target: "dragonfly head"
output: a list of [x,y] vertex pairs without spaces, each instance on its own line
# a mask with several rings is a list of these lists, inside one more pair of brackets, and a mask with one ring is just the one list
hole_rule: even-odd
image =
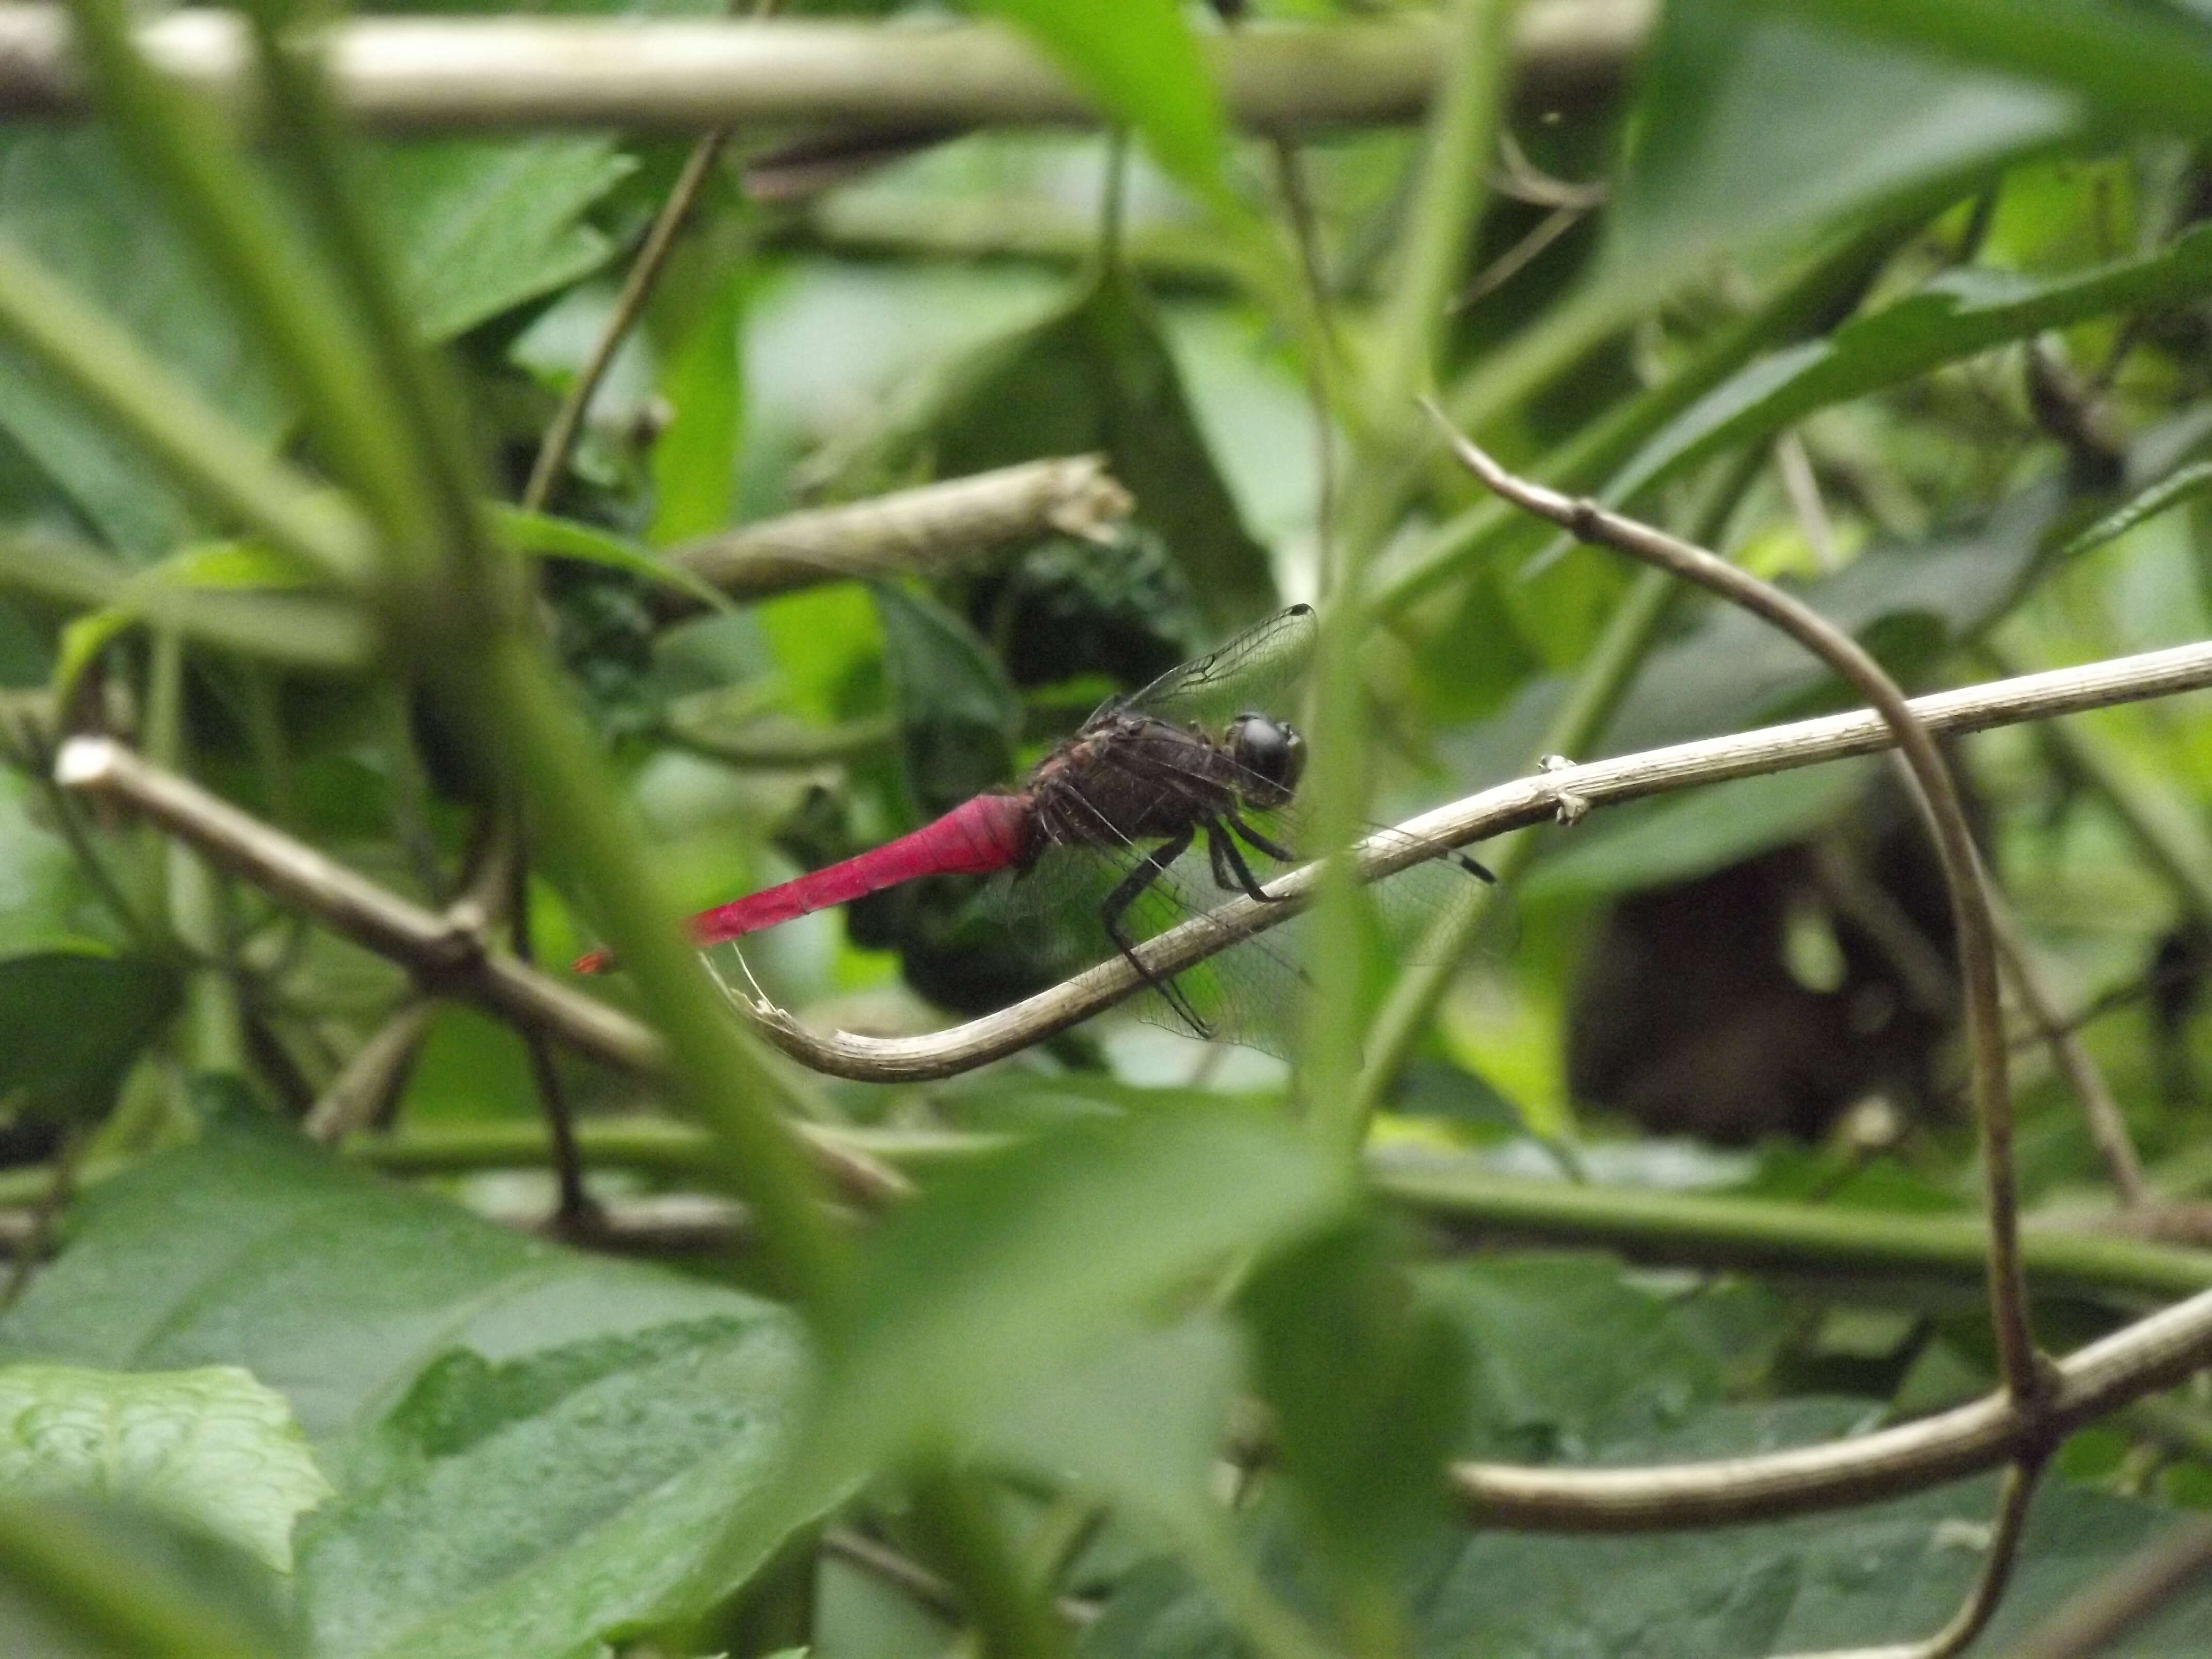
[[1284,806],[1292,799],[1306,762],[1304,738],[1293,727],[1262,714],[1249,712],[1239,715],[1227,726],[1224,744],[1239,771],[1238,788],[1249,806],[1262,811]]

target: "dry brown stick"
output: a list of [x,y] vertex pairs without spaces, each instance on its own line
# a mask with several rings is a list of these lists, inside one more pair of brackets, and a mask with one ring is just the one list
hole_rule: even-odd
[[404,1003],[359,1047],[306,1114],[301,1128],[310,1139],[332,1145],[381,1117],[398,1095],[434,1012],[434,1001],[418,995]]
[[[426,993],[470,1001],[525,1031],[542,1032],[621,1071],[654,1077],[665,1070],[665,1052],[658,1036],[638,1022],[491,947],[481,912],[463,902],[441,916],[398,897],[314,849],[260,822],[191,781],[153,764],[111,738],[78,738],[66,742],[56,761],[55,779],[64,788],[101,795],[129,806],[186,842],[226,869],[410,970]],[[828,1173],[850,1194],[873,1203],[905,1194],[912,1188],[903,1176],[866,1154],[796,1121],[791,1126]]]
[[[748,600],[825,581],[921,572],[1054,532],[1094,540],[1106,538],[1134,507],[1132,496],[1108,471],[1104,456],[1087,455],[1033,461],[835,507],[801,511],[679,544],[667,551],[668,560],[733,598]],[[664,615],[679,615],[698,608],[682,591],[663,586],[650,597]]]
[[2009,1653],[2007,1659],[2092,1659],[2108,1651],[2111,1645],[2212,1571],[2212,1521],[2198,1519],[2176,1526],[2113,1572],[2076,1594]]
[[[351,17],[333,25],[330,71],[333,97],[355,124],[381,132],[483,131],[568,126],[692,132],[733,125],[831,124],[865,131],[1095,122],[1094,105],[1017,32],[992,26],[890,27],[847,21],[755,23],[690,18]],[[1232,120],[1267,131],[1419,120],[1435,88],[1439,33],[1430,19],[1249,28],[1201,43]],[[1549,104],[1601,93],[1616,84],[1650,25],[1650,0],[1550,0],[1528,7],[1516,40],[1522,95]],[[0,114],[78,118],[91,112],[86,85],[70,53],[67,15],[58,6],[0,4]],[[138,36],[155,65],[234,106],[248,97],[250,52],[236,15],[194,8],[149,19]]]
[[1976,1115],[1982,1134],[1990,1249],[1990,1300],[2002,1371],[2010,1389],[2025,1403],[2037,1400],[2044,1384],[2032,1330],[2019,1252],[2017,1201],[2008,1073],[2008,1044],[2002,1017],[1997,948],[1978,855],[1957,787],[1932,736],[1886,671],[1856,641],[1798,599],[1701,549],[1584,499],[1575,498],[1515,476],[1453,428],[1433,403],[1425,404],[1468,471],[1500,497],[1566,530],[1580,540],[1612,548],[1711,590],[1778,627],[1827,664],[1870,703],[1893,730],[1901,757],[1909,767],[1944,871],[1960,958]]

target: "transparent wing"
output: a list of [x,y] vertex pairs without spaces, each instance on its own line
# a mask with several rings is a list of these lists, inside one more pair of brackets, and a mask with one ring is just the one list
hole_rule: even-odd
[[1150,714],[1178,725],[1194,722],[1212,732],[1238,714],[1249,711],[1294,718],[1298,692],[1310,664],[1316,635],[1316,619],[1311,606],[1295,605],[1243,631],[1216,651],[1175,667],[1134,693],[1109,701],[1098,715],[1125,710]]
[[[1310,981],[1304,969],[1306,921],[1299,916],[1257,935],[1237,939],[1135,1000],[1140,1017],[1180,1034],[1235,1042],[1289,1058],[1305,1026]],[[1146,848],[1054,848],[1029,872],[994,892],[994,921],[1049,945],[1050,955],[1070,973],[1118,953],[1102,921],[1106,896],[1146,861]],[[1498,896],[1455,853],[1439,848],[1432,857],[1363,890],[1364,937],[1380,992],[1393,966],[1419,958],[1421,940],[1437,915],[1453,905]],[[1233,867],[1217,867],[1202,838],[1148,884],[1121,918],[1122,936],[1135,944],[1215,912],[1243,891]],[[1254,829],[1287,850],[1298,849],[1296,815],[1286,812],[1252,819]],[[1254,878],[1263,885],[1291,867],[1248,843],[1237,849]],[[1507,930],[1493,923],[1485,927],[1481,949],[1496,950]]]

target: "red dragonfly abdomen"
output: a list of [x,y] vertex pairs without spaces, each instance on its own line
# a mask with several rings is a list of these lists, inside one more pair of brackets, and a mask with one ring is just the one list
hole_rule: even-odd
[[[1031,850],[1034,827],[1033,804],[1026,793],[994,793],[975,797],[929,823],[866,853],[696,915],[689,923],[695,942],[702,948],[748,934],[815,911],[848,902],[904,882],[932,875],[991,873],[1021,863]],[[577,972],[598,973],[611,964],[608,952],[594,951],[576,961]]]

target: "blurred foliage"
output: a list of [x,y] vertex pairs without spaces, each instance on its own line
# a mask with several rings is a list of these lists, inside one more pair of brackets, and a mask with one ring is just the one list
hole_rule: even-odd
[[[1466,1528],[1441,1480],[1445,1458],[1638,1465],[1822,1442],[1994,1386],[1978,1292],[1942,1273],[1717,1271],[1689,1222],[1644,1265],[1460,1224],[1416,1230],[1302,1134],[1300,968],[1245,975],[1291,1064],[1106,1015],[969,1078],[870,1086],[761,1067],[732,1088],[902,1159],[921,1193],[885,1217],[835,1220],[850,1276],[807,1299],[771,1300],[774,1214],[726,1144],[663,1133],[699,1092],[615,1074],[449,1002],[365,1095],[372,1122],[336,1152],[295,1133],[418,994],[408,974],[47,779],[58,736],[100,727],[412,901],[482,902],[494,933],[556,963],[597,943],[611,876],[526,836],[519,879],[491,884],[531,734],[420,656],[478,596],[448,570],[392,608],[237,521],[9,333],[0,351],[0,1180],[31,1274],[0,1314],[0,1650],[428,1656],[951,1652],[970,1620],[998,1652],[1747,1656],[1903,1641],[1941,1625],[1984,1559],[1991,1482],[1723,1533],[1597,1540]],[[1484,6],[991,0],[1101,102],[1117,133],[933,133],[771,193],[812,131],[734,134],[539,512],[517,501],[552,416],[611,323],[622,270],[684,161],[681,143],[609,135],[364,141],[346,169],[484,496],[490,538],[528,574],[518,627],[539,639],[619,788],[580,806],[635,839],[635,864],[698,908],[852,855],[1020,776],[1107,699],[1360,571],[1368,816],[1388,821],[1529,769],[1566,709],[1594,710],[1576,758],[1625,753],[1844,707],[1842,690],[1773,631],[1505,513],[1370,402],[1404,287],[1441,257],[1455,297],[1418,379],[1516,466],[1705,540],[1802,596],[1918,691],[2212,636],[2212,33],[2182,0],[1671,1],[1628,76],[1510,98],[1495,144],[1430,158],[1411,127],[1228,137],[1206,53],[1243,22],[1456,28]],[[1359,935],[1360,1045],[1381,1077],[1376,1155],[1510,1181],[1537,1207],[1569,1182],[1742,1201],[1814,1241],[1975,1206],[1945,907],[1922,837],[1879,762],[1748,777],[1533,831],[1499,951],[1471,952],[1402,1038],[1382,1017],[1410,958],[1384,926]],[[1960,739],[1950,751],[2049,998],[2106,1081],[2150,1173],[2153,1231],[2202,1246],[2212,1171],[2212,732],[2200,694]],[[321,507],[363,495],[355,447],[106,125],[0,125],[0,232],[173,376],[174,416],[293,465]],[[1003,1006],[1067,971],[1065,921],[944,877],[779,927],[715,965],[814,1024],[895,1033]],[[793,509],[1084,453],[1103,455],[1134,511],[1096,540],[1060,527],[911,576],[708,605],[669,550]],[[2071,1438],[2038,1496],[1993,1653],[2212,1499],[2212,1401],[2194,1383]],[[2104,1221],[2110,1175],[2045,1048],[2017,1051],[2020,1178],[2034,1219]],[[2200,1283],[2204,1256],[2114,1239],[2115,1268],[2037,1302],[2055,1350],[2118,1329],[2150,1284]],[[580,1118],[595,1211],[530,1237],[554,1198],[533,1127],[549,1081]],[[2165,1656],[2212,1645],[2212,1595],[2195,1590],[2108,1650]],[[282,132],[260,144],[308,257],[325,212]],[[719,6],[568,0],[545,11],[715,14]],[[820,0],[792,11],[857,21],[909,9]],[[665,997],[591,988],[667,1024]]]

